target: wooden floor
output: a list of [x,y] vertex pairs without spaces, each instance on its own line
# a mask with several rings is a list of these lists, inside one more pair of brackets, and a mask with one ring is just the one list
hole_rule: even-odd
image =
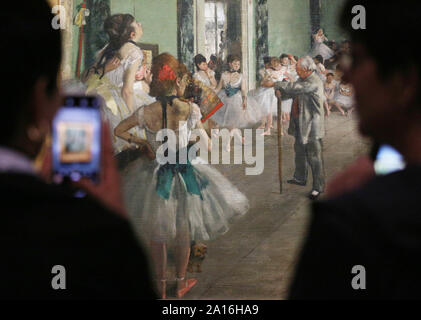
[[[221,165],[215,166],[238,187],[250,200],[251,208],[249,212],[234,223],[228,233],[215,240],[207,242],[208,253],[203,265],[203,272],[198,274],[188,274],[189,277],[195,277],[199,280],[197,285],[186,295],[184,299],[286,299],[289,282],[292,276],[297,255],[305,232],[309,214],[308,209],[309,202],[305,196],[311,191],[311,173],[306,187],[286,184],[286,180],[292,177],[294,169],[293,160],[294,155],[293,148],[294,139],[286,134],[283,138],[283,194],[279,193],[276,131],[273,135],[265,138],[265,168],[263,174],[256,176],[246,176],[244,170],[247,165]],[[344,117],[334,112],[327,120],[327,134],[324,140],[324,157],[327,180],[368,149],[368,143],[359,136],[355,118]],[[168,298],[171,299],[171,288],[173,281],[168,281]],[[172,273],[170,267],[169,280]]]

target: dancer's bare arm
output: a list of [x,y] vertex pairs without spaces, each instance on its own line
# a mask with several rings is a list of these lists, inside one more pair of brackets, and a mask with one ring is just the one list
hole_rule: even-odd
[[247,107],[247,91],[246,84],[243,76],[241,83],[241,91],[243,102],[243,109],[246,109]]
[[216,88],[218,84],[215,78],[214,73],[211,69],[208,69],[207,74],[207,75],[209,79],[211,84],[211,88],[213,89],[217,89]]
[[145,150],[149,158],[154,159],[155,157],[154,153],[147,140],[141,138],[133,135],[128,131],[131,129],[138,126],[139,122],[137,113],[134,113],[129,117],[120,122],[114,130],[114,133],[117,137],[127,141],[130,143],[134,143],[138,145]]
[[218,94],[220,90],[221,91],[222,88],[224,83],[223,82],[223,78],[224,76],[222,75],[218,85],[215,90]]

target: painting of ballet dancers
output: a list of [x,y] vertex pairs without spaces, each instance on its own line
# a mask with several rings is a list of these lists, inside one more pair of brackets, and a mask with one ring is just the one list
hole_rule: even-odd
[[[67,89],[77,88],[87,94],[100,96],[104,102],[101,111],[109,126],[115,160],[121,176],[122,190],[129,219],[141,243],[147,250],[156,289],[161,299],[285,299],[309,218],[308,209],[312,202],[325,197],[328,181],[354,160],[368,151],[369,143],[357,132],[354,91],[343,76],[350,64],[351,44],[337,22],[345,0],[71,0],[61,2],[66,9],[68,26],[63,31],[64,62],[62,68],[63,86]],[[89,161],[89,140],[93,131],[85,124],[73,125],[62,123],[61,128],[62,161]],[[173,129],[175,145],[164,152],[166,140],[157,133],[162,129]],[[170,151],[175,153],[175,163],[158,163]],[[187,162],[181,162],[181,154],[193,155]],[[210,157],[202,156],[204,149]]]

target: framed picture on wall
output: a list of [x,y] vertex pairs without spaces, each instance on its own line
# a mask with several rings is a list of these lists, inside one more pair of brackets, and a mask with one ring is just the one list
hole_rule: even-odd
[[142,49],[144,56],[144,63],[149,64],[147,65],[152,65],[152,59],[158,55],[159,53],[159,46],[160,45],[156,44],[138,43],[137,45]]

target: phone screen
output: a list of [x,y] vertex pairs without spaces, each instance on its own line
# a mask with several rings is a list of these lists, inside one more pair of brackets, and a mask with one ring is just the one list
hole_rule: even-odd
[[392,147],[388,145],[381,145],[378,150],[375,162],[374,163],[375,172],[379,175],[383,175],[402,170],[404,169],[406,165],[402,156],[399,152]]
[[72,180],[76,181],[83,177],[87,177],[98,182],[100,169],[101,129],[101,114],[99,108],[99,100],[94,97],[71,97],[66,97],[64,106],[58,112],[53,121],[52,147],[53,161],[53,175],[60,177],[68,177]]

